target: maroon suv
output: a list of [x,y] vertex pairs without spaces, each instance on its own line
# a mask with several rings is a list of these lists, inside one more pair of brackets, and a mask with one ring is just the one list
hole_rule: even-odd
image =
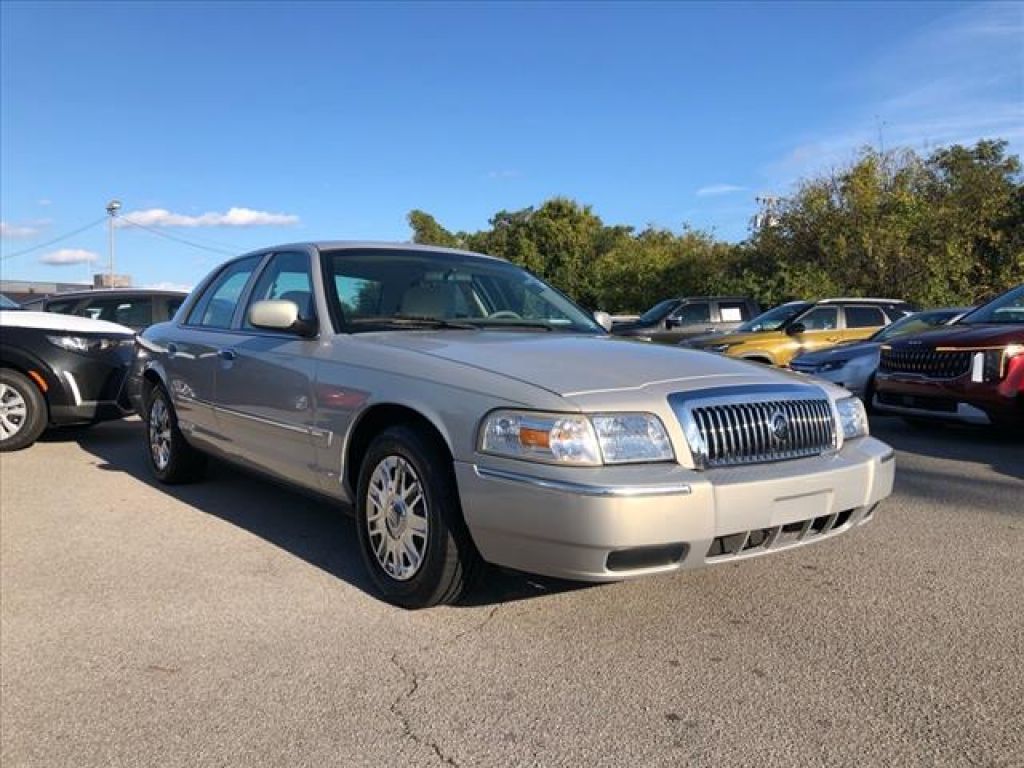
[[881,347],[874,405],[879,411],[894,413],[913,418],[930,418],[984,425],[1024,424],[1024,285],[1020,285],[970,313],[951,326],[892,342]]

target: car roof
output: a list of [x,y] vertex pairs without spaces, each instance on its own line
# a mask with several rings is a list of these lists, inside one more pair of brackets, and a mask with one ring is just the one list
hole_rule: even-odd
[[[183,297],[188,295],[187,291],[164,289],[126,288],[98,288],[75,291],[53,293],[41,298],[48,300],[79,299],[97,296],[109,296],[113,297],[124,296],[161,296]],[[40,299],[32,299],[36,301]]]
[[697,300],[714,300],[718,301],[725,300],[735,301],[754,302],[750,297],[733,295],[695,295],[693,296],[684,296],[678,297],[674,300],[682,301]]
[[506,259],[477,252],[446,247],[404,242],[327,240],[289,243],[260,248],[244,254],[238,258],[258,254],[264,254],[269,252],[291,250],[308,250],[312,249],[320,251],[349,250],[412,251],[449,254],[508,263]]
[[870,303],[893,304],[907,304],[905,300],[899,299],[868,297],[837,297],[819,300],[816,304],[821,304],[838,303],[842,302],[847,303]]

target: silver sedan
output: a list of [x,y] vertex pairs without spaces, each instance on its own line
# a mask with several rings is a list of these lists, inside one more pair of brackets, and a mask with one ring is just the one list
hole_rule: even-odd
[[334,242],[297,244],[256,251],[219,266],[192,294],[172,322],[152,326],[140,338],[132,379],[133,397],[147,424],[146,452],[157,480],[171,484],[199,479],[208,453],[244,464],[337,501],[354,510],[363,561],[385,598],[406,607],[423,607],[458,599],[485,562],[541,574],[592,581],[609,581],[739,560],[828,540],[866,523],[893,487],[893,450],[869,435],[863,405],[844,390],[764,367],[700,352],[612,338],[597,321],[547,284],[508,262],[476,254],[421,246]]

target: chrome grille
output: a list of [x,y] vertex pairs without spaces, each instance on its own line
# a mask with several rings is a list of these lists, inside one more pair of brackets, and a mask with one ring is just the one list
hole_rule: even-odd
[[779,461],[818,455],[836,449],[836,428],[831,404],[820,388],[801,385],[779,385],[774,387],[759,386],[726,388],[688,395],[670,395],[670,401],[684,429],[698,468],[709,468]]
[[968,351],[937,351],[933,349],[903,346],[899,347],[882,347],[880,354],[879,371],[886,373],[908,373],[936,379],[951,379],[964,375],[970,370],[972,353]]

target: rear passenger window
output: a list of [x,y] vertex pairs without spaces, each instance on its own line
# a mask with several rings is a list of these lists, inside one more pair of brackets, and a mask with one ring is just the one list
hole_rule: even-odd
[[168,299],[166,304],[167,310],[167,316],[161,320],[168,320],[173,319],[184,302],[186,297],[169,299]]
[[748,305],[744,302],[722,301],[718,303],[721,322],[739,322],[751,319]]
[[254,256],[233,263],[227,266],[208,287],[189,316],[188,324],[214,328],[230,328],[235,310],[245,286],[262,257]]
[[887,324],[886,317],[880,308],[867,306],[847,306],[845,309],[846,327],[849,329],[873,327],[880,327]]
[[45,306],[45,311],[54,313],[67,314],[72,314],[80,299],[75,299],[73,300],[56,301],[48,302]]
[[131,327],[140,328],[152,324],[152,302],[150,298],[113,297],[89,300],[76,314],[94,319],[107,321]]

